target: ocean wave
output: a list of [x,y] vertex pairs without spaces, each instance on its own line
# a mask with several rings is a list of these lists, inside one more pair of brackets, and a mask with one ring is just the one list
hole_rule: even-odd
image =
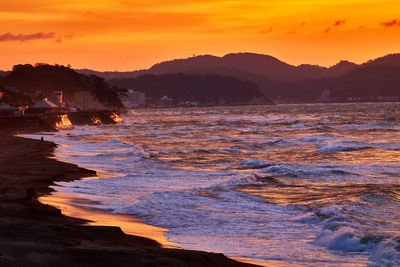
[[119,139],[113,138],[115,139],[110,139],[110,140],[104,143],[100,143],[96,142],[95,143],[98,147],[107,148],[121,148],[126,147],[130,147],[134,146],[130,144],[124,142]]
[[260,169],[274,165],[275,163],[258,159],[247,159],[242,161],[238,163],[239,168],[248,169]]
[[[394,121],[381,120],[382,115],[396,118],[400,109],[397,105],[376,104],[379,111],[368,104],[359,109],[359,105],[325,105],[279,105],[260,107],[222,107],[216,108],[135,110],[119,125],[93,127],[83,126],[70,131],[60,132],[44,138],[66,145],[57,148],[57,158],[72,161],[80,166],[113,172],[121,176],[77,181],[78,186],[68,189],[91,196],[102,203],[98,207],[139,216],[147,223],[170,228],[167,233],[169,240],[182,244],[183,248],[216,251],[231,256],[242,256],[269,260],[291,266],[330,265],[399,265],[397,232],[399,195],[397,188],[400,170],[400,165],[396,159],[400,148],[399,128]],[[358,151],[356,156],[341,151]]]
[[331,250],[338,250],[348,252],[362,252],[374,250],[378,247],[379,243],[383,240],[383,236],[373,236],[375,235],[367,236],[361,236],[359,232],[358,232],[352,228],[346,227],[342,227],[336,231],[325,230],[319,235],[314,243],[321,246],[324,246]]
[[334,141],[329,141],[321,144],[317,147],[318,152],[327,152],[348,151],[355,151],[370,148],[372,148],[372,146],[368,144],[354,142],[338,141],[340,142]]
[[394,126],[390,123],[378,123],[376,124],[352,124],[340,126],[331,127],[339,130],[368,130],[385,129],[389,129],[393,127]]
[[290,177],[315,178],[327,178],[347,176],[358,176],[358,174],[354,172],[350,171],[351,167],[346,168],[334,166],[323,166],[311,164],[287,163],[269,162],[265,162],[265,167],[263,167],[261,161],[259,165],[261,169],[259,172],[262,173],[269,173],[282,175]]
[[289,142],[287,140],[281,139],[275,139],[277,140],[273,140],[265,142],[262,143],[263,146],[274,146],[287,145]]
[[308,143],[312,143],[321,142],[334,138],[332,136],[324,134],[325,135],[308,135],[302,136],[296,139],[296,141]]
[[211,142],[223,141],[236,142],[240,142],[241,140],[242,139],[227,137],[214,137],[207,140]]
[[369,266],[377,267],[380,266],[400,266],[400,235],[396,236],[391,239],[386,240],[380,243],[377,248],[374,252],[370,257],[369,259],[374,263]]
[[[296,222],[313,225],[321,226],[322,230],[314,239],[313,244],[324,247],[333,251],[340,251],[344,253],[353,253],[360,252],[370,254],[369,260],[371,261],[370,266],[397,266],[400,262],[400,235],[393,235],[392,231],[384,232],[375,231],[374,226],[369,226],[358,215],[365,212],[362,206],[357,206],[356,210],[359,211],[355,214],[347,212],[350,208],[349,203],[343,206],[339,205],[333,205],[322,207],[293,218]],[[360,205],[354,202],[350,205]]]
[[318,216],[313,212],[308,212],[304,214],[302,214],[293,218],[293,220],[300,223],[309,224],[314,224],[320,222],[322,220],[320,216]]
[[136,160],[146,158],[150,158],[150,155],[142,149],[138,147],[135,148],[137,149],[133,149],[133,148],[129,151],[122,151],[124,152],[119,151],[115,151],[100,153],[95,156],[95,157],[100,158],[128,158],[131,160]]
[[327,141],[320,144],[319,143],[318,148],[317,147],[318,152],[329,152],[352,151],[356,151],[365,149],[369,149],[374,148],[372,149],[393,150],[400,150],[400,144],[398,143],[381,143],[371,142],[367,143],[356,141]]

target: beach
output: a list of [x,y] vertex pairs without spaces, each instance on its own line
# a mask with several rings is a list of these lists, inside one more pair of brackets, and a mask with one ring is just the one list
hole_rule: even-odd
[[68,130],[31,134],[19,128],[13,134],[24,133],[23,138],[6,133],[1,139],[2,149],[0,165],[1,193],[1,265],[10,266],[72,266],[241,266],[242,262],[282,266],[397,266],[399,262],[399,166],[400,130],[396,117],[400,108],[394,103],[370,103],[366,104],[304,105],[290,105],[177,109],[153,109],[133,110],[125,115],[123,123],[97,126],[80,125]]
[[[67,182],[58,182],[52,188],[58,192],[40,200],[60,208],[67,215],[95,220],[89,224],[105,225],[116,224],[125,232],[150,238],[164,245],[182,249],[219,253],[241,261],[245,258],[259,264],[274,264],[280,266],[358,266],[398,264],[398,185],[399,129],[395,119],[398,112],[398,104],[370,104],[292,105],[171,109],[135,109],[124,115],[124,122],[115,125],[83,126],[45,136],[46,140],[59,144],[53,153],[56,159],[97,171],[97,177]],[[131,232],[128,223],[152,226],[151,234]],[[40,139],[41,135],[24,135],[29,138]]]
[[86,220],[64,216],[58,208],[38,202],[38,198],[49,194],[52,190],[49,186],[58,181],[69,181],[94,176],[96,172],[76,166],[78,165],[58,161],[52,158],[56,144],[51,142],[29,139],[13,136],[14,132],[2,130],[0,141],[1,146],[0,161],[0,265],[5,266],[249,266],[226,257],[222,254],[178,249],[164,248],[158,242],[145,238],[126,234],[118,227],[94,225],[88,225]]

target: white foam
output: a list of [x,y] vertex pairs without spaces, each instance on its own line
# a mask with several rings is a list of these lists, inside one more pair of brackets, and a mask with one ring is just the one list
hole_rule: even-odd
[[332,217],[333,216],[338,214],[342,214],[342,209],[339,207],[335,205],[330,205],[332,206],[325,207],[320,210],[320,213],[323,215]]
[[368,144],[354,142],[338,141],[340,142],[334,141],[328,141],[318,145],[318,152],[326,152],[345,151],[354,151],[372,147]]
[[343,130],[365,130],[382,129],[388,129],[393,127],[394,126],[388,123],[382,123],[380,124],[353,124],[340,126],[334,127],[332,128]]
[[302,214],[293,218],[293,220],[297,221],[298,222],[308,224],[312,224],[317,223],[321,221],[321,218],[317,216],[314,212],[308,212],[304,214]]
[[225,137],[214,137],[207,140],[213,142],[222,141],[224,141],[237,142],[241,140],[237,138]]
[[325,135],[304,135],[306,136],[302,136],[298,138],[297,137],[297,141],[309,143],[313,143],[325,141],[332,138],[332,137]]
[[[205,250],[224,253],[229,256],[243,256],[292,266],[347,265],[367,265],[372,261],[389,265],[397,263],[395,241],[391,235],[397,217],[389,217],[389,213],[396,210],[395,198],[362,196],[362,190],[356,191],[347,198],[331,190],[340,182],[338,188],[347,184],[376,183],[398,183],[399,163],[395,161],[396,153],[390,154],[392,150],[399,148],[399,139],[387,133],[386,129],[394,130],[395,126],[382,127],[382,136],[379,131],[373,136],[364,134],[365,126],[352,129],[339,128],[354,123],[353,114],[344,112],[339,108],[337,112],[322,112],[330,105],[312,106],[278,105],[263,107],[227,107],[219,108],[138,110],[132,111],[123,124],[97,127],[82,126],[70,131],[56,133],[44,139],[67,145],[57,147],[58,158],[72,161],[80,166],[110,171],[115,176],[105,179],[84,180],[71,183],[60,183],[67,192],[76,193],[101,202],[97,207],[139,216],[149,223],[170,228],[168,235],[170,240],[182,244],[183,248]],[[340,151],[362,150],[367,147],[384,150],[393,161],[359,159],[349,162]],[[275,177],[280,183],[275,184],[261,181],[258,177]],[[364,117],[360,125],[373,124],[369,118]],[[275,197],[283,200],[277,205],[274,201]],[[325,192],[329,195],[326,199],[319,196]],[[387,238],[381,240],[380,233]]]
[[362,238],[351,228],[343,227],[336,231],[324,230],[318,237],[315,243],[319,245],[324,246],[331,250],[337,250],[349,252],[362,252],[376,248],[377,244],[372,242],[373,243],[368,243],[364,244],[360,242]]
[[324,152],[347,151],[355,151],[364,149],[371,148],[386,150],[399,150],[400,148],[400,143],[395,143],[371,142],[349,141],[345,140],[343,141],[326,141],[319,145],[318,146],[318,152]]
[[383,266],[400,266],[400,236],[398,236],[380,243],[376,250],[374,252],[370,257],[370,259],[373,263],[374,264],[369,265],[374,267]]
[[242,167],[255,168],[262,168],[266,166],[269,166],[275,163],[271,163],[271,162],[258,159],[245,159],[247,160],[242,160],[238,165]]

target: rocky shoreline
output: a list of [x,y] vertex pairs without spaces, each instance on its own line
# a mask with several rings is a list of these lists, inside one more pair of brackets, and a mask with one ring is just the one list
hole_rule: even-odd
[[[50,185],[57,181],[69,181],[94,176],[96,172],[81,168],[73,164],[58,161],[52,158],[56,143],[27,139],[11,135],[20,131],[28,131],[26,125],[17,123],[13,130],[4,130],[4,125],[0,133],[0,144],[2,148],[0,155],[0,266],[251,266],[228,258],[222,254],[167,248],[162,248],[160,244],[150,239],[124,234],[119,227],[101,226],[90,226],[84,225],[87,221],[81,219],[64,216],[59,209],[39,202],[38,198],[51,192]],[[34,129],[39,130],[42,125],[37,120]],[[48,130],[47,125],[40,130]]]

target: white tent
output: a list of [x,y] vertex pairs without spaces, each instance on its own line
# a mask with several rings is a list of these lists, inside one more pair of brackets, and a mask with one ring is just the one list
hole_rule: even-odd
[[37,108],[35,109],[45,109],[58,108],[58,106],[50,101],[46,98],[43,99],[35,103],[32,107],[33,109]]

